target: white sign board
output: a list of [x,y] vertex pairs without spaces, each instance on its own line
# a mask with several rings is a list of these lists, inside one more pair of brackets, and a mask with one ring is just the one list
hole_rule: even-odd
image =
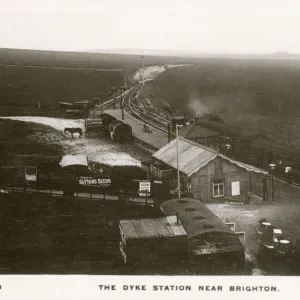
[[146,191],[147,193],[147,195],[150,196],[150,189],[151,185],[150,181],[140,181],[139,184],[139,196],[142,196],[140,197],[146,196]]
[[231,182],[231,188],[232,196],[236,196],[240,195],[240,182],[238,181],[234,181],[236,182]]
[[25,168],[25,177],[26,181],[37,181],[37,167],[33,167],[27,166]]

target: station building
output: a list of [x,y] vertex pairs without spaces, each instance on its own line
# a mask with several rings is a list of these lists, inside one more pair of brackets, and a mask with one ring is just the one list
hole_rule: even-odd
[[175,139],[153,154],[153,162],[149,169],[152,176],[163,179],[170,177],[176,180],[177,160],[177,152],[178,154],[178,167],[180,174],[181,190],[183,191],[188,185],[191,192],[195,197],[203,202],[224,202],[229,201],[246,203],[253,194],[262,197],[263,193],[263,179],[269,174],[266,171],[230,158],[220,153],[214,149],[183,138],[179,136],[178,141]]

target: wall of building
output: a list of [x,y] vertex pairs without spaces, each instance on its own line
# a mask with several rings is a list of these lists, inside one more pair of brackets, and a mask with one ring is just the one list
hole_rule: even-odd
[[[262,191],[262,179],[265,175],[259,175],[248,171],[219,157],[207,164],[207,165],[191,176],[192,188],[192,192],[197,198],[204,202],[222,202],[227,199],[241,201],[247,201],[249,194],[254,187],[257,191],[260,187]],[[213,192],[213,180],[224,180],[224,196],[214,197]],[[240,188],[240,195],[232,196],[232,182],[239,182]]]
[[146,266],[156,265],[171,264],[179,260],[184,259],[188,257],[188,243],[187,236],[174,236],[172,237],[150,238],[134,239],[126,240],[126,246],[122,249],[126,254],[127,264],[139,265],[142,264]]

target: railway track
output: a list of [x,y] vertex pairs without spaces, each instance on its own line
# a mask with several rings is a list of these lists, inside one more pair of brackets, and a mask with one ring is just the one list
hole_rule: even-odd
[[135,88],[126,95],[123,99],[122,105],[127,111],[129,113],[135,117],[136,118],[156,129],[166,133],[168,132],[168,126],[171,122],[169,120],[151,111],[137,105],[133,103],[134,101],[134,97],[139,89],[141,85],[142,84],[138,84]]
[[96,114],[100,114],[104,112],[103,111],[108,109],[113,106],[118,102],[121,100],[121,99],[123,95],[123,100],[129,92],[130,93],[131,90],[135,88],[135,87],[132,88],[126,91],[121,95],[119,95],[115,98],[110,99],[97,106],[97,108],[91,112],[90,117],[91,119],[95,118]]

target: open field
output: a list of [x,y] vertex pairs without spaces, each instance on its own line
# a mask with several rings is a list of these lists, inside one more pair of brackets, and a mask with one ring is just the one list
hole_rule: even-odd
[[246,274],[247,270],[240,270],[219,266],[217,262],[213,268],[211,264],[200,266],[185,259],[178,261],[170,266],[165,264],[164,259],[158,264],[124,265],[119,248],[120,239],[118,225],[119,219],[146,218],[162,217],[162,211],[157,207],[134,204],[125,204],[119,201],[103,200],[80,200],[58,197],[52,198],[45,195],[31,194],[26,195],[0,194],[0,210],[1,226],[6,229],[2,233],[0,249],[1,257],[0,274],[86,274],[119,275],[176,275],[217,274],[232,275],[241,273]]
[[208,59],[192,66],[170,69],[160,75],[152,82],[148,83],[148,94],[154,94],[158,98],[167,101],[176,108],[178,114],[182,113],[202,117],[208,114],[217,114],[227,122],[249,128],[258,132],[263,131],[270,136],[289,140],[300,139],[299,127],[300,123],[300,103],[298,99],[300,94],[300,61],[266,60],[252,60]]
[[[122,72],[118,71],[101,71],[86,69],[58,69],[39,67],[34,67],[30,68],[22,66],[0,66],[0,79],[1,98],[0,105],[8,107],[15,107],[19,110],[25,108],[37,109],[39,104],[42,112],[46,110],[59,109],[59,102],[73,102],[83,100],[90,100],[93,98],[100,98],[107,97],[113,86],[121,86],[124,81]],[[13,112],[15,108],[10,109]]]
[[160,216],[160,210],[151,207],[134,205],[120,206],[114,200],[110,203],[101,201],[86,201],[65,200],[61,198],[52,198],[45,195],[41,196],[0,195],[0,209],[2,233],[0,250],[1,254],[0,273],[7,274],[110,274],[125,273],[129,271],[122,270],[122,260],[118,246],[119,239],[118,218]]

